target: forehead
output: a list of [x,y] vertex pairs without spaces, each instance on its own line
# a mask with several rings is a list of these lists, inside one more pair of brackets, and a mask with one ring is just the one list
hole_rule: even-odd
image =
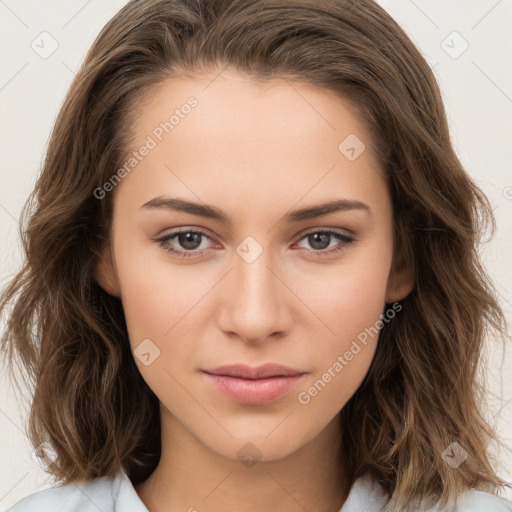
[[373,152],[366,128],[353,105],[334,94],[307,84],[282,78],[260,81],[229,71],[186,78],[172,77],[160,83],[143,99],[138,116],[132,126],[131,150],[136,150],[150,140],[153,147],[139,164],[129,180],[151,179],[156,181],[155,190],[170,180],[182,178],[180,186],[187,185],[194,191],[232,190],[250,197],[255,194],[275,199],[274,192],[278,188],[296,201],[309,192],[344,190],[356,195],[384,185],[384,174]]
[[[307,84],[296,79],[286,78],[258,79],[230,69],[220,72],[215,71],[184,77],[180,75],[168,78],[149,89],[134,107],[137,115],[131,127],[134,138],[153,134],[157,139],[185,137],[193,133],[198,143],[207,144],[209,140],[222,140],[246,148],[254,147],[260,139],[265,139],[266,147],[273,141],[276,147],[286,141],[287,147],[295,145],[300,149],[305,138],[315,141],[320,138],[333,143],[335,150],[340,150],[337,145],[350,135],[356,135],[365,145],[366,154],[371,156],[376,167],[377,163],[367,129],[355,104],[329,91]],[[310,144],[304,149],[313,150],[315,146]],[[272,135],[279,131],[277,141]],[[192,102],[196,103],[193,109],[188,105]],[[166,122],[169,130],[165,129]]]

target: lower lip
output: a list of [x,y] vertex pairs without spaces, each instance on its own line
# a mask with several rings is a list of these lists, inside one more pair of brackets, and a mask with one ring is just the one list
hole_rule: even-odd
[[258,379],[247,379],[221,375],[216,375],[203,372],[209,382],[213,384],[220,391],[233,400],[242,404],[253,405],[263,405],[274,402],[290,391],[302,377],[304,375],[284,376],[280,376]]

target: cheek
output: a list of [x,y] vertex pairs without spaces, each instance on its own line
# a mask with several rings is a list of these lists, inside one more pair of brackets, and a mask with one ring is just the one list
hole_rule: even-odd
[[190,275],[184,270],[173,270],[173,266],[166,262],[163,250],[157,249],[157,242],[153,245],[144,240],[139,240],[120,229],[116,234],[114,245],[116,257],[116,266],[121,288],[121,297],[131,344],[136,347],[144,338],[162,340],[164,336],[185,313],[191,301],[201,293],[201,287],[196,286],[197,282],[190,283]]
[[194,343],[183,343],[183,339],[189,341],[194,324],[198,322],[197,316],[200,312],[201,298],[208,292],[208,279],[203,279],[189,267],[174,267],[166,261],[165,255],[154,253],[158,251],[132,247],[129,252],[127,245],[120,243],[118,247],[117,268],[121,286],[121,296],[130,344],[134,356],[134,360],[144,380],[160,399],[172,404],[180,404],[183,408],[190,399],[177,382],[182,382],[181,369],[189,367],[195,347]]
[[[166,393],[175,393],[169,385],[170,379],[169,372],[179,378],[185,369],[194,365],[197,357],[198,340],[204,337],[200,331],[204,323],[205,316],[213,316],[211,301],[213,294],[209,293],[218,283],[219,275],[206,265],[200,268],[195,265],[177,265],[169,260],[164,250],[144,243],[126,242],[119,233],[116,262],[119,279],[121,283],[121,296],[130,343],[139,370],[148,384],[153,389],[166,389]],[[148,353],[159,355],[146,367],[138,357],[139,352]]]
[[382,238],[369,246],[364,246],[350,254],[335,268],[327,270],[328,280],[325,269],[319,268],[313,275],[310,271],[306,280],[302,280],[302,286],[298,293],[307,298],[311,308],[323,322],[326,327],[324,331],[331,343],[326,348],[331,345],[333,349],[341,349],[365,329],[374,325],[384,311],[387,285],[392,256],[392,246],[386,238]]
[[299,391],[297,398],[298,402],[311,410],[321,411],[318,417],[331,417],[341,410],[355,392],[366,376],[376,351],[381,320],[385,304],[383,297],[384,281],[378,285],[368,276],[352,276],[339,282],[345,286],[341,292],[324,294],[317,305],[318,315],[331,330],[323,329],[324,334],[317,345],[318,349],[313,352],[311,359],[312,374]]
[[[314,354],[314,371],[309,380],[301,389],[298,398],[299,403],[321,409],[327,414],[333,414],[340,410],[356,391],[366,375],[374,356],[382,323],[381,319],[384,312],[387,281],[391,262],[391,244],[387,245],[383,243],[372,251],[359,252],[354,258],[348,258],[327,283],[316,274],[316,279],[308,280],[308,286],[300,293],[307,293],[310,300],[308,304],[321,320],[323,325],[321,338],[317,345],[319,349]],[[315,337],[319,338],[319,331],[315,331]]]

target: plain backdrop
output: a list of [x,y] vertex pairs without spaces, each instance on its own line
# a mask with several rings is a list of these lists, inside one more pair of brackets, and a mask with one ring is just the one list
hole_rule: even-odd
[[[509,325],[512,314],[512,277],[510,259],[512,252],[512,65],[510,53],[512,46],[512,1],[505,0],[382,0],[381,4],[404,28],[433,68],[441,88],[450,124],[453,143],[464,166],[489,197],[496,215],[498,227],[495,237],[481,249],[484,262],[495,282]],[[21,263],[18,220],[21,208],[32,188],[39,170],[52,126],[69,85],[85,54],[102,27],[126,2],[122,0],[103,2],[96,0],[0,0],[0,237],[0,284],[4,285]],[[6,376],[2,374],[0,381],[0,512],[28,494],[50,486],[50,479],[31,457],[32,449],[25,434],[28,404],[18,403]],[[489,406],[485,417],[498,430],[508,447],[512,449],[512,359],[509,348],[504,352],[499,344],[489,339],[486,364],[489,386]],[[512,480],[512,454],[501,449],[499,473],[506,479]]]

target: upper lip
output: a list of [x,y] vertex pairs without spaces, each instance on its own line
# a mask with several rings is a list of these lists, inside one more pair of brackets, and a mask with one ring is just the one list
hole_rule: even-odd
[[305,372],[281,365],[272,363],[268,363],[257,367],[252,367],[242,364],[235,364],[222,366],[210,369],[202,370],[205,372],[211,374],[228,376],[249,379],[259,379],[277,376],[295,376],[304,374]]

